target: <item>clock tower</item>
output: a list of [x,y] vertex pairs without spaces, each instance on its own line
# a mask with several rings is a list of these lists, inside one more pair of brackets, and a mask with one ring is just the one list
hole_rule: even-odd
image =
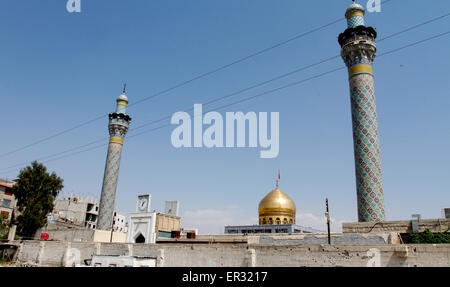
[[150,211],[151,194],[147,194],[145,195],[139,195],[138,198],[137,202],[136,213],[149,213]]
[[155,243],[156,239],[156,212],[150,212],[151,194],[145,194],[143,195],[139,195],[137,200],[136,207],[136,213],[130,214],[130,223],[128,231],[127,242],[132,243]]

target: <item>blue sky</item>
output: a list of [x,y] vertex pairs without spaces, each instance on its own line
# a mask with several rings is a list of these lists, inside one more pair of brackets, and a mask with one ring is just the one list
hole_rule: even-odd
[[[0,3],[0,35],[3,42],[0,55],[0,96],[3,103],[1,153],[10,151],[114,110],[115,100],[127,81],[130,104],[174,85],[342,17],[351,1],[271,1],[267,0],[127,1],[82,0],[82,13],[67,13],[65,0],[5,0]],[[297,204],[298,224],[324,229],[324,201],[328,197],[335,231],[341,222],[357,221],[356,199],[350,107],[347,73],[342,70],[303,84],[221,110],[222,115],[227,111],[280,112],[280,153],[276,159],[260,159],[259,148],[229,149],[175,149],[170,143],[170,134],[175,127],[164,128],[125,140],[116,203],[119,211],[125,214],[134,212],[137,195],[151,192],[153,209],[163,210],[165,200],[180,200],[184,227],[199,227],[201,232],[221,233],[225,224],[256,224],[258,203],[273,187],[279,168],[281,172],[281,187]],[[448,80],[448,48],[450,39],[449,35],[376,59],[374,67],[376,96],[382,154],[386,215],[388,220],[407,219],[413,213],[420,213],[424,219],[441,217],[441,208],[450,206],[449,197],[450,126]],[[337,35],[345,30],[347,23],[343,20],[324,29],[128,109],[133,119],[132,126],[137,126],[280,75],[340,53]],[[447,1],[394,0],[383,5],[381,13],[366,13],[366,24],[376,28],[381,38],[450,11]],[[100,196],[107,146],[45,164],[64,179],[65,191]],[[0,159],[0,177],[14,178],[18,171],[5,171],[8,167],[62,151],[108,136],[107,116],[84,127]],[[450,21],[449,17],[379,43],[378,54],[449,30]],[[342,59],[331,61],[216,104],[221,105],[343,66]]]

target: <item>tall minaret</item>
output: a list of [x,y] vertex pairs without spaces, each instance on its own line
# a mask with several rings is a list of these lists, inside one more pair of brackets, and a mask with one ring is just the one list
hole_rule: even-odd
[[339,43],[342,47],[341,55],[348,69],[350,88],[355,163],[358,213],[358,222],[375,222],[384,221],[385,217],[383,186],[378,129],[375,96],[373,71],[372,67],[376,52],[375,40],[377,35],[376,31],[371,27],[366,27],[364,23],[364,8],[353,1],[345,13],[348,27],[344,32],[339,35]]
[[121,155],[125,135],[126,136],[131,118],[126,113],[126,107],[128,103],[128,99],[125,93],[125,86],[122,94],[117,99],[116,112],[109,114],[109,125],[108,125],[110,137],[106,162],[102,189],[99,210],[99,214],[96,228],[100,230],[111,230],[115,205],[115,199]]

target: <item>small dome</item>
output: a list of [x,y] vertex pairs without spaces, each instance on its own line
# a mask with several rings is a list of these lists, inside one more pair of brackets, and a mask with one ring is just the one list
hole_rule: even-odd
[[353,2],[348,8],[347,10],[364,10],[363,6],[355,2]]
[[262,199],[259,205],[259,216],[270,215],[285,214],[295,217],[296,211],[296,207],[294,201],[286,194],[277,187]]
[[353,2],[347,9],[345,15],[347,19],[348,17],[348,16],[354,12],[359,11],[363,13],[364,15],[365,11],[365,10],[363,6],[355,2]]
[[117,101],[124,101],[128,103],[128,99],[126,95],[125,94],[121,94],[117,99]]

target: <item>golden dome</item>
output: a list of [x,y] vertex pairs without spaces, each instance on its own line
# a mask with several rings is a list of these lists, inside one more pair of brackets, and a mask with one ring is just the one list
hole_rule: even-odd
[[281,221],[281,223],[285,222],[284,218],[289,223],[295,223],[296,207],[294,201],[290,197],[277,187],[262,199],[259,205],[259,212],[260,224],[269,224],[269,220],[275,224],[276,224],[277,220]]

